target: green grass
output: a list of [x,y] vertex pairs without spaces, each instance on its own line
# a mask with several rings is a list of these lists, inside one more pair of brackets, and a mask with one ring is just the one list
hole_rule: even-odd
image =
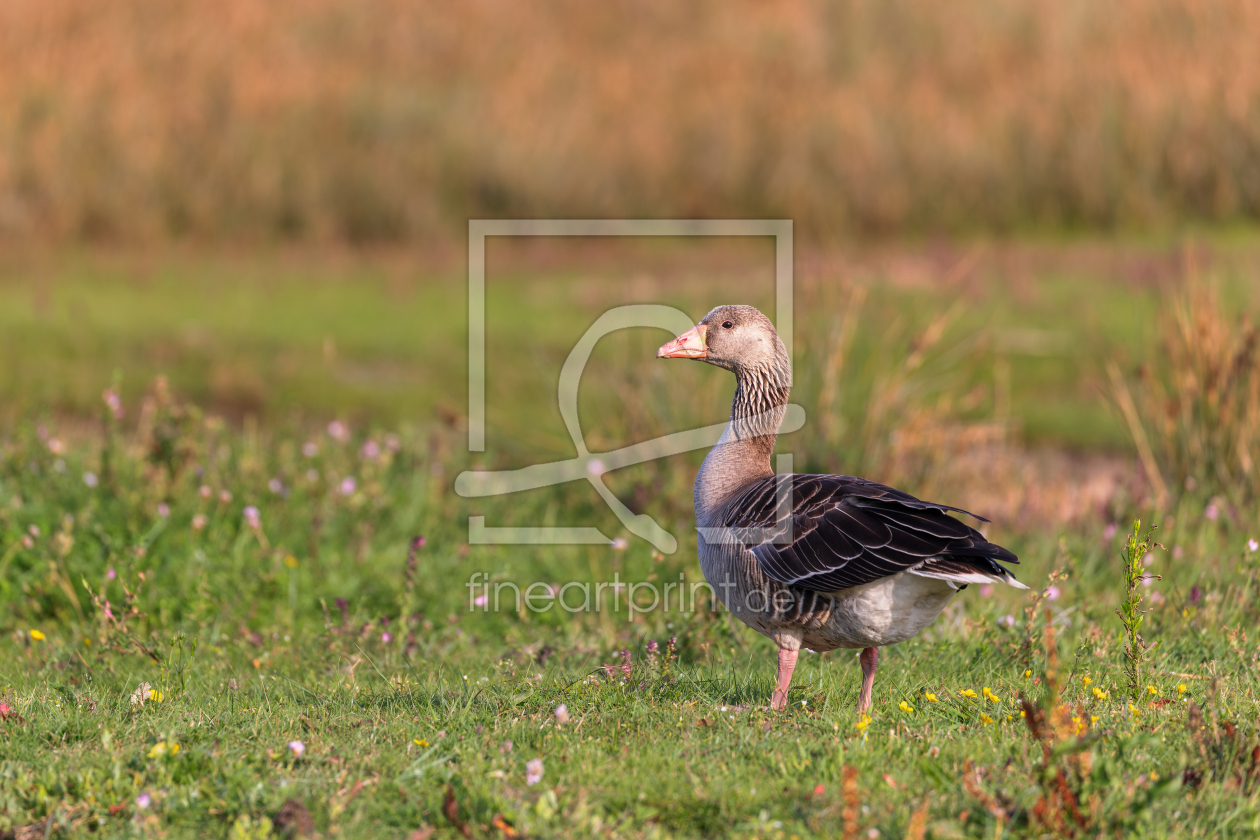
[[[469,578],[479,572],[498,584],[698,581],[690,486],[701,452],[617,471],[609,486],[680,538],[680,550],[664,557],[633,538],[627,546],[467,546],[469,513],[492,525],[593,525],[612,537],[628,535],[585,482],[505,497],[463,500],[450,487],[464,468],[462,288],[369,261],[330,265],[172,259],[135,278],[120,260],[82,259],[35,271],[11,264],[0,287],[0,395],[8,413],[0,441],[0,699],[13,712],[0,723],[0,833],[264,837],[289,800],[301,803],[322,836],[501,837],[506,824],[531,837],[814,837],[853,836],[1008,837],[1254,837],[1260,830],[1255,625],[1260,511],[1189,494],[1156,521],[1155,603],[1143,626],[1153,690],[1129,706],[1119,605],[1124,594],[1120,537],[1139,510],[1117,497],[1108,512],[1065,529],[1024,518],[994,523],[987,533],[1022,556],[1019,576],[1040,593],[1058,568],[1060,596],[1027,614],[1028,594],[968,588],[920,638],[883,651],[870,723],[854,719],[860,671],[851,651],[801,657],[787,712],[769,714],[774,646],[702,602],[694,609],[470,610]],[[856,439],[869,393],[893,380],[906,389],[889,416],[929,409],[961,421],[992,418],[994,358],[1005,353],[1011,368],[1011,406],[1029,439],[1079,448],[1120,446],[1124,437],[1090,378],[1109,355],[1138,359],[1160,301],[1155,290],[1049,273],[1026,289],[979,281],[920,369],[896,379],[908,347],[962,292],[871,282],[837,404],[850,432],[830,441],[813,426],[784,443],[821,470],[857,463]],[[573,454],[552,396],[565,351],[605,305],[663,299],[697,314],[736,293],[757,303],[770,295],[765,276],[665,267],[656,283],[529,272],[492,287],[489,465],[521,465]],[[724,415],[732,386],[723,372],[651,359],[661,336],[629,333],[602,341],[583,381],[581,412],[592,449],[617,446]],[[797,397],[811,412],[849,287],[802,281],[798,303]],[[1020,715],[1021,693],[1054,731],[1049,758]],[[121,368],[126,418],[104,417],[100,394]],[[1058,666],[1047,654],[1042,606],[1054,624]],[[247,374],[256,377],[252,401],[227,399]],[[142,682],[162,695],[141,706],[131,701]],[[527,785],[527,761],[543,761],[542,780]],[[1059,800],[1058,769],[1080,807]],[[329,434],[333,416],[350,427],[346,441]],[[158,373],[170,379],[174,398],[150,384]],[[408,547],[415,534],[427,538],[409,566]],[[665,667],[667,639],[677,638],[677,657]]]
[[[435,271],[404,257],[203,256],[169,253],[143,258],[89,254],[51,258],[6,258],[0,267],[0,417],[6,425],[46,409],[78,416],[95,411],[101,390],[121,371],[123,396],[134,399],[159,373],[199,405],[233,419],[339,416],[391,425],[461,417],[466,403],[466,288],[461,268]],[[895,280],[895,261],[852,278],[843,265],[798,268],[796,303],[797,400],[812,411],[823,366],[833,347],[852,282],[868,289],[844,371],[839,406],[859,418],[873,383],[895,367],[934,319],[959,304],[913,387],[925,397],[980,388],[986,395],[954,411],[971,418],[993,412],[994,358],[1010,364],[1010,411],[1027,441],[1078,448],[1126,449],[1129,433],[1099,397],[1106,381],[1101,361],[1115,355],[1135,364],[1146,353],[1161,295],[1158,283],[1116,280],[1111,261],[1167,260],[1161,251],[1129,246],[1110,258],[1080,258],[1065,267],[1032,252],[1017,283],[998,261],[984,262],[962,286],[937,279],[905,284]],[[690,260],[691,244],[646,244],[588,269],[589,255],[578,250],[570,266],[561,254],[541,263],[491,249],[488,288],[489,446],[500,452],[527,435],[524,457],[572,451],[554,402],[556,376],[572,343],[609,307],[636,302],[671,303],[698,318],[713,305],[737,299],[771,309],[772,254],[765,246],[734,248],[739,259],[711,260],[735,247],[723,241]],[[664,334],[636,331],[601,340],[583,382],[581,410],[593,433],[626,439],[625,390],[661,379],[660,372],[629,361],[647,361]],[[716,397],[688,410],[682,420],[722,418],[727,384],[718,371],[669,372]],[[1223,259],[1222,280],[1234,302],[1255,304],[1245,259]]]
[[[257,836],[290,798],[301,802],[324,835],[399,837],[430,824],[443,836],[459,836],[444,803],[450,789],[457,820],[477,836],[497,836],[496,814],[529,835],[833,837],[842,823],[844,766],[857,768],[860,835],[903,836],[914,811],[924,805],[932,837],[994,837],[1042,835],[1035,813],[1042,752],[1021,722],[1016,698],[1047,699],[1045,653],[1023,651],[1025,600],[1013,590],[986,595],[973,586],[921,638],[885,651],[870,725],[854,725],[859,670],[851,654],[804,655],[786,713],[765,712],[774,669],[772,645],[711,610],[583,613],[470,610],[466,581],[478,570],[501,582],[697,579],[685,477],[656,485],[665,501],[653,512],[685,538],[678,554],[662,558],[637,541],[621,552],[601,547],[464,547],[467,505],[448,494],[449,467],[429,454],[457,444],[452,433],[405,433],[372,458],[358,444],[288,428],[244,434],[158,406],[152,440],[112,430],[98,443],[55,454],[31,427],[8,438],[0,462],[0,601],[5,607],[0,655],[0,697],[18,714],[0,723],[0,828],[36,825],[102,834]],[[1160,534],[1183,558],[1156,557],[1164,603],[1149,614],[1144,636],[1157,643],[1149,682],[1169,705],[1128,707],[1116,605],[1121,594],[1118,544],[1091,528],[1059,538],[1033,526],[994,533],[1026,558],[1021,577],[1039,587],[1056,566],[1071,573],[1050,607],[1058,631],[1063,699],[1073,714],[1099,718],[1052,766],[1090,756],[1090,773],[1070,782],[1091,803],[1085,837],[1125,830],[1137,836],[1250,836],[1260,825],[1260,804],[1249,762],[1256,735],[1254,649],[1256,557],[1243,546],[1255,513],[1204,519],[1202,501],[1186,500]],[[490,521],[602,521],[584,484],[478,502]],[[645,642],[677,637],[680,657],[663,673],[661,654],[648,666]],[[601,676],[625,649],[634,662],[630,680]],[[162,693],[162,702],[130,702],[142,681]],[[408,574],[407,544],[414,533],[428,538]],[[542,782],[526,785],[526,762],[544,762]],[[260,508],[258,532],[241,515],[251,504]],[[1208,729],[1186,728],[1193,702]],[[959,695],[988,687],[1001,702]],[[566,703],[571,721],[557,726],[553,710]],[[1034,617],[1033,648],[1044,648]]]

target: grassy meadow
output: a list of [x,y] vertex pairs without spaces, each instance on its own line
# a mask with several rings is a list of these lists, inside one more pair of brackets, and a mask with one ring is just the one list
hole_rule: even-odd
[[[870,719],[854,717],[860,670],[851,652],[802,656],[787,712],[768,713],[774,646],[703,603],[580,611],[479,606],[470,579],[559,591],[567,584],[699,582],[690,502],[697,452],[611,473],[611,490],[680,538],[672,556],[632,538],[615,546],[469,546],[468,515],[484,515],[488,525],[594,525],[614,539],[629,536],[585,482],[472,501],[453,494],[454,476],[469,467],[511,468],[573,455],[553,394],[567,350],[605,308],[631,302],[668,302],[699,318],[714,303],[772,301],[772,252],[764,243],[492,246],[488,290],[488,452],[467,455],[465,294],[461,267],[431,267],[398,254],[325,253],[8,255],[0,276],[0,836],[692,837],[1254,837],[1260,830],[1260,709],[1256,701],[1260,483],[1250,457],[1260,424],[1260,386],[1246,314],[1257,312],[1254,245],[1226,237],[1187,249],[1162,244],[930,245],[798,256],[794,400],[807,410],[807,427],[779,441],[801,470],[860,473],[991,517],[986,533],[1018,553],[1031,594],[970,586],[919,639],[884,650]],[[664,336],[637,329],[602,340],[584,376],[579,411],[589,447],[597,453],[726,416],[733,382],[720,370],[652,358]],[[1163,547],[1120,556],[1138,516]],[[1116,610],[1147,611],[1136,648]]]

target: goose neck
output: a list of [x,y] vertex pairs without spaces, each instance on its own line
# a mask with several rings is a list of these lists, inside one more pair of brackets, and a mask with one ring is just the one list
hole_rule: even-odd
[[773,474],[771,460],[779,428],[784,416],[790,390],[790,382],[754,372],[738,371],[736,392],[732,404],[730,421],[722,436],[706,458],[697,478],[695,493],[697,518],[704,519],[749,482]]

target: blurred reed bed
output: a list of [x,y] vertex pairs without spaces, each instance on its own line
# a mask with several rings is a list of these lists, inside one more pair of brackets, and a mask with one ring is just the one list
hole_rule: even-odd
[[0,233],[13,240],[304,239],[358,242],[442,239],[461,232],[468,216],[789,216],[811,234],[1146,225],[1185,220],[1256,219],[1260,213],[1260,75],[1252,58],[1260,36],[1260,8],[1247,0],[1128,0],[1118,3],[970,0],[941,5],[897,1],[584,4],[572,0],[544,5],[485,0],[456,4],[396,0],[194,4],[136,0],[94,5],[65,0],[12,0],[0,6]]
[[1161,502],[1184,491],[1200,496],[1220,495],[1236,503],[1253,503],[1260,498],[1260,377],[1257,355],[1257,334],[1252,312],[1225,304],[1216,285],[1190,267],[1185,283],[1170,293],[1160,320],[1160,340],[1148,360],[1139,366],[1132,394],[1116,363],[1109,366],[1115,402],[1128,423],[1136,446]]

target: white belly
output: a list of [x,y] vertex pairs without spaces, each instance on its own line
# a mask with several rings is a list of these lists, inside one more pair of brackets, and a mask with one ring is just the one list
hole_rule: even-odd
[[823,625],[805,633],[804,646],[817,650],[876,647],[902,642],[918,634],[939,615],[956,591],[944,581],[903,572],[874,582],[831,594],[833,605],[830,615]]

